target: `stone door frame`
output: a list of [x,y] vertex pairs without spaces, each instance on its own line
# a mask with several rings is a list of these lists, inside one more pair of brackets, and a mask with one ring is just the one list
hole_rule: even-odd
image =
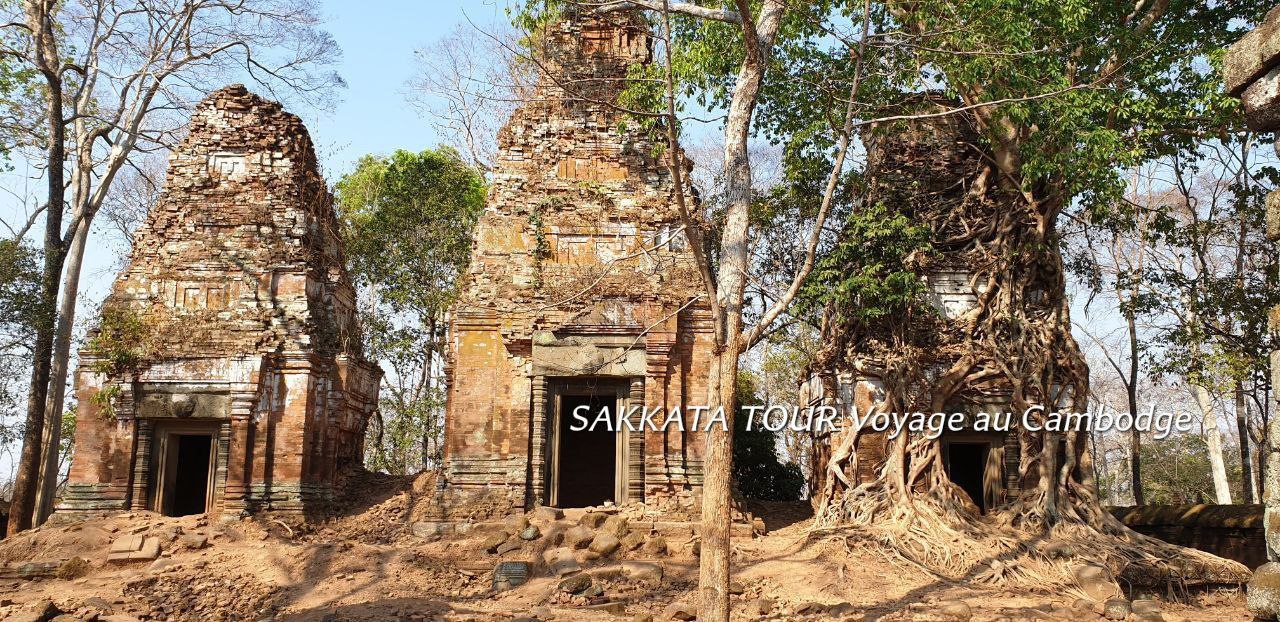
[[169,480],[175,476],[174,471],[176,464],[168,464],[173,452],[169,449],[179,435],[209,435],[211,440],[209,471],[206,491],[205,514],[212,513],[220,500],[226,471],[228,436],[224,420],[153,420],[149,455],[145,457],[149,463],[146,467],[152,483],[147,494],[147,506],[153,511],[164,515],[170,510],[171,500],[167,498],[166,489]]
[[[547,504],[557,508],[559,504],[559,455],[561,416],[561,398],[569,396],[601,396],[614,395],[616,412],[625,413],[631,402],[632,380],[625,377],[555,377],[546,379],[546,404],[535,406],[535,412],[542,414],[543,421],[536,421],[535,425],[546,430],[546,439],[543,459],[548,466],[541,488]],[[631,466],[634,461],[643,461],[643,457],[632,450],[632,434],[624,427],[616,432],[615,449],[614,503],[620,505],[629,501],[629,491]]]

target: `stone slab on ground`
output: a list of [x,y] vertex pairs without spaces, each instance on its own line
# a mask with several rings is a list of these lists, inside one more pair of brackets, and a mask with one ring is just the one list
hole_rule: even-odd
[[139,535],[130,535],[115,539],[112,544],[106,561],[119,563],[141,561],[152,561],[159,557],[161,550],[161,543],[158,538]]

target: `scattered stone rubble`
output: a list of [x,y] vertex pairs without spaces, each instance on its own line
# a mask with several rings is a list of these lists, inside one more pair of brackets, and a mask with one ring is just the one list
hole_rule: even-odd
[[162,574],[139,579],[125,584],[124,593],[145,603],[149,610],[144,614],[151,620],[230,622],[249,620],[272,619],[280,594],[280,589],[265,584],[249,574],[235,576],[177,575]]

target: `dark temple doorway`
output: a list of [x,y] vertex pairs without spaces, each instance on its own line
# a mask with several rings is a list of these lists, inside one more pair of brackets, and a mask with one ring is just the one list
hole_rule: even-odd
[[213,436],[209,434],[174,434],[169,437],[168,455],[166,457],[172,471],[166,474],[166,489],[164,497],[165,514],[171,516],[182,516],[206,513],[211,473],[211,455]]
[[[607,501],[614,501],[617,475],[617,432],[602,423],[593,429],[589,426],[603,409],[607,409],[611,418],[616,417],[617,396],[613,393],[601,395],[562,395],[560,401],[558,440],[558,488],[557,503],[559,507],[583,507],[600,505]],[[574,429],[584,427],[584,417],[587,429]]]
[[946,471],[950,480],[964,491],[983,514],[987,511],[985,489],[985,476],[990,445],[986,443],[948,443],[947,450]]

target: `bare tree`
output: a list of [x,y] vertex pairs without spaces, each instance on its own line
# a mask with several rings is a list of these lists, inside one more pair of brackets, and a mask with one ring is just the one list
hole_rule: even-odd
[[466,156],[470,164],[485,172],[490,171],[497,152],[497,134],[503,121],[510,117],[517,105],[530,97],[537,75],[536,69],[515,52],[519,47],[514,30],[507,24],[481,30],[473,25],[459,25],[443,38],[414,52],[419,65],[408,85],[408,100],[432,123],[448,144]]
[[[1086,310],[1094,304],[1096,295],[1103,294],[1105,300],[1115,305],[1124,321],[1124,356],[1114,356],[1111,347],[1082,326],[1083,331],[1096,345],[1107,365],[1116,375],[1125,393],[1127,412],[1138,413],[1141,358],[1142,354],[1139,318],[1149,307],[1146,279],[1152,228],[1159,206],[1168,194],[1152,192],[1152,176],[1135,169],[1131,184],[1131,196],[1115,211],[1122,216],[1111,222],[1089,223],[1082,227],[1078,252],[1087,272],[1085,279],[1091,291],[1085,306]],[[1130,468],[1130,487],[1135,505],[1145,505],[1141,474],[1141,431],[1134,428],[1129,435],[1128,459]]]
[[[17,477],[10,534],[29,527],[32,512],[39,523],[51,512],[57,476],[57,451],[80,273],[91,226],[119,174],[136,153],[160,149],[172,143],[191,101],[216,84],[232,79],[253,80],[273,95],[287,94],[318,102],[340,84],[338,76],[322,69],[338,58],[339,50],[332,37],[317,28],[321,20],[310,0],[266,0],[250,3],[233,0],[142,1],[124,4],[105,0],[27,0],[20,13],[8,16],[6,27],[19,33],[7,54],[22,59],[40,72],[47,86],[49,200],[46,226],[45,319],[38,335],[24,447]],[[42,480],[38,503],[35,492],[38,471]],[[64,209],[69,209],[69,221],[63,230]]]
[[114,235],[119,237],[120,244],[117,254],[118,261],[126,261],[132,248],[134,234],[145,221],[160,195],[165,179],[167,158],[162,152],[137,153],[119,173],[100,210],[100,217],[104,219]]

